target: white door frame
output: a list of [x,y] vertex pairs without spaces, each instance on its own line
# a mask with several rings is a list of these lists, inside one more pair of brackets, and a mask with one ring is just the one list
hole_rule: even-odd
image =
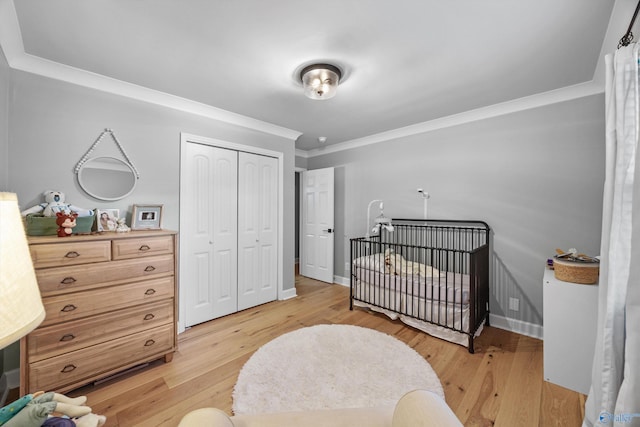
[[[277,277],[277,298],[280,300],[290,297],[284,289],[283,272],[283,244],[284,240],[283,236],[284,224],[283,216],[284,210],[284,170],[283,153],[252,146],[216,139],[181,132],[180,137],[180,147],[181,157],[180,164],[181,168],[180,177],[180,190],[181,196],[184,189],[185,181],[182,177],[182,171],[185,167],[184,163],[186,157],[185,152],[187,143],[197,143],[211,146],[278,158],[278,254]],[[184,315],[186,311],[186,304],[183,290],[179,285],[179,296],[178,333],[184,332],[185,328],[184,319]],[[178,250],[179,257],[178,280],[180,284],[180,273],[183,263],[181,251]],[[180,229],[182,229],[185,216],[179,214]],[[184,200],[180,197],[180,205],[179,212],[189,207],[183,206]],[[179,248],[182,237],[182,233],[179,236]]]

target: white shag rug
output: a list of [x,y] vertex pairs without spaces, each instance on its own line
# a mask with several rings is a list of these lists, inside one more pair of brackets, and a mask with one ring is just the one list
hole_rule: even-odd
[[421,355],[401,341],[391,336],[372,329],[348,325],[319,325],[304,328],[282,335],[257,350],[242,368],[233,392],[233,410],[235,414],[248,414],[287,411],[384,406],[394,406],[405,393],[415,389],[431,390],[444,398],[444,393],[441,383],[430,365]]

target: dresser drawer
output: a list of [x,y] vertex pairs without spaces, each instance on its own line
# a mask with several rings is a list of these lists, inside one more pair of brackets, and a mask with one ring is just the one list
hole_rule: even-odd
[[82,266],[59,267],[36,270],[36,275],[42,296],[47,296],[96,288],[136,280],[142,280],[148,278],[155,278],[174,274],[175,261],[172,255],[164,255],[137,259],[114,261],[107,263],[99,263]]
[[29,359],[33,362],[59,355],[68,352],[84,348],[120,337],[167,324],[172,324],[174,316],[174,299],[138,306],[70,322],[37,329],[28,335],[28,345]]
[[112,248],[112,255],[114,260],[143,257],[153,255],[173,254],[174,250],[174,241],[172,236],[161,236],[159,237],[152,237],[132,239],[114,240]]
[[29,392],[40,390],[62,390],[72,384],[82,382],[86,383],[110,374],[118,369],[139,361],[148,360],[174,348],[174,328],[170,324],[153,329],[145,331],[48,359],[29,364]]
[[174,280],[172,276],[159,279],[150,280],[74,293],[43,298],[43,303],[47,314],[41,326],[45,326],[77,319],[106,312],[170,298],[174,297]]
[[56,267],[70,265],[74,265],[109,261],[111,256],[111,241],[83,242],[30,245],[30,251],[33,263],[35,268]]

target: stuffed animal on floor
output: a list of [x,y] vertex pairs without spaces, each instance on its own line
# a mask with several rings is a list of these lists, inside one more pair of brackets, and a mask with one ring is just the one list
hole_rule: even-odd
[[56,223],[59,227],[57,233],[59,237],[63,237],[70,236],[73,232],[73,228],[77,225],[76,220],[78,214],[74,212],[70,214],[59,212],[56,215]]
[[96,427],[103,426],[106,422],[106,417],[102,415],[98,415],[91,413],[81,417],[72,419],[67,418],[51,417],[46,420],[42,425],[42,427]]
[[420,263],[412,261],[408,261],[400,254],[395,253],[392,249],[387,249],[385,252],[385,269],[388,274],[400,275],[407,276],[416,275],[424,277],[437,277],[441,276],[440,271],[430,266]]
[[65,202],[66,195],[60,191],[48,190],[42,194],[45,198],[45,202],[25,210],[21,212],[22,216],[26,216],[28,214],[41,213],[47,217],[55,217],[58,212],[67,213],[76,212],[80,217],[94,215],[93,210],[85,209],[69,204]]
[[[67,417],[73,421],[75,426],[80,427],[97,427],[103,425],[106,421],[106,417],[93,414],[91,408],[85,405],[86,401],[86,397],[82,396],[75,398],[71,398],[64,395],[52,392],[39,392],[24,396],[16,401],[0,409],[0,426],[7,427],[39,427],[45,425],[50,418],[53,422],[56,419],[50,417],[53,413],[58,413]],[[57,425],[49,423],[50,427]]]

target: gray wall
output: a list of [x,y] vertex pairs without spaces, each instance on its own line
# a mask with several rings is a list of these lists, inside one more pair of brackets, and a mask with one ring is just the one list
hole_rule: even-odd
[[[9,104],[8,155],[1,155],[3,186],[17,193],[22,209],[42,203],[42,192],[50,188],[66,192],[68,202],[84,208],[116,208],[128,213],[129,222],[132,204],[164,204],[163,228],[178,230],[179,220],[180,133],[183,132],[262,148],[283,153],[284,171],[284,289],[294,289],[294,166],[295,158],[293,141],[186,113],[10,69],[11,100]],[[140,173],[140,177],[135,191],[127,198],[114,202],[100,202],[83,193],[78,186],[74,174],[74,166],[90,147],[104,128],[112,128]],[[109,155],[117,153],[117,147],[110,138],[104,138],[95,154]],[[7,152],[7,138],[0,135],[0,153]],[[6,63],[0,66],[0,79],[6,83]],[[7,123],[5,111],[3,120],[0,124]],[[6,126],[2,127],[2,134],[6,134]]]
[[[116,208],[130,213],[133,204],[152,203],[164,203],[163,227],[178,230],[179,220],[180,133],[184,132],[263,148],[284,153],[285,195],[284,206],[285,224],[292,224],[294,220],[294,145],[292,141],[162,107],[18,71],[12,70],[12,83],[13,99],[10,107],[9,183],[17,191],[22,207],[30,207],[43,201],[42,191],[55,188],[66,193],[68,202],[84,208]],[[114,202],[104,202],[93,199],[79,189],[73,171],[75,165],[105,128],[112,129],[140,173],[140,179],[133,194],[125,199]],[[93,155],[118,153],[115,143],[109,138],[104,138]],[[285,258],[293,259],[293,226],[285,228],[285,247],[291,242],[290,254],[285,253]],[[293,287],[293,277],[287,278],[289,287]]]
[[295,167],[305,169],[308,167],[308,161],[306,158],[297,156],[295,159]]
[[[348,277],[349,238],[363,236],[366,231],[367,204],[374,199],[384,199],[386,216],[401,218],[423,218],[423,202],[416,189],[420,187],[430,194],[428,212],[429,218],[452,219],[479,219],[488,222],[493,231],[492,282],[491,312],[495,314],[535,324],[542,325],[542,278],[546,260],[555,253],[555,248],[574,248],[595,256],[599,252],[604,171],[604,95],[597,95],[434,131],[427,133],[308,159],[308,169],[335,167],[335,275]],[[520,298],[520,312],[508,310],[509,297]],[[372,217],[379,213],[373,208]]]

